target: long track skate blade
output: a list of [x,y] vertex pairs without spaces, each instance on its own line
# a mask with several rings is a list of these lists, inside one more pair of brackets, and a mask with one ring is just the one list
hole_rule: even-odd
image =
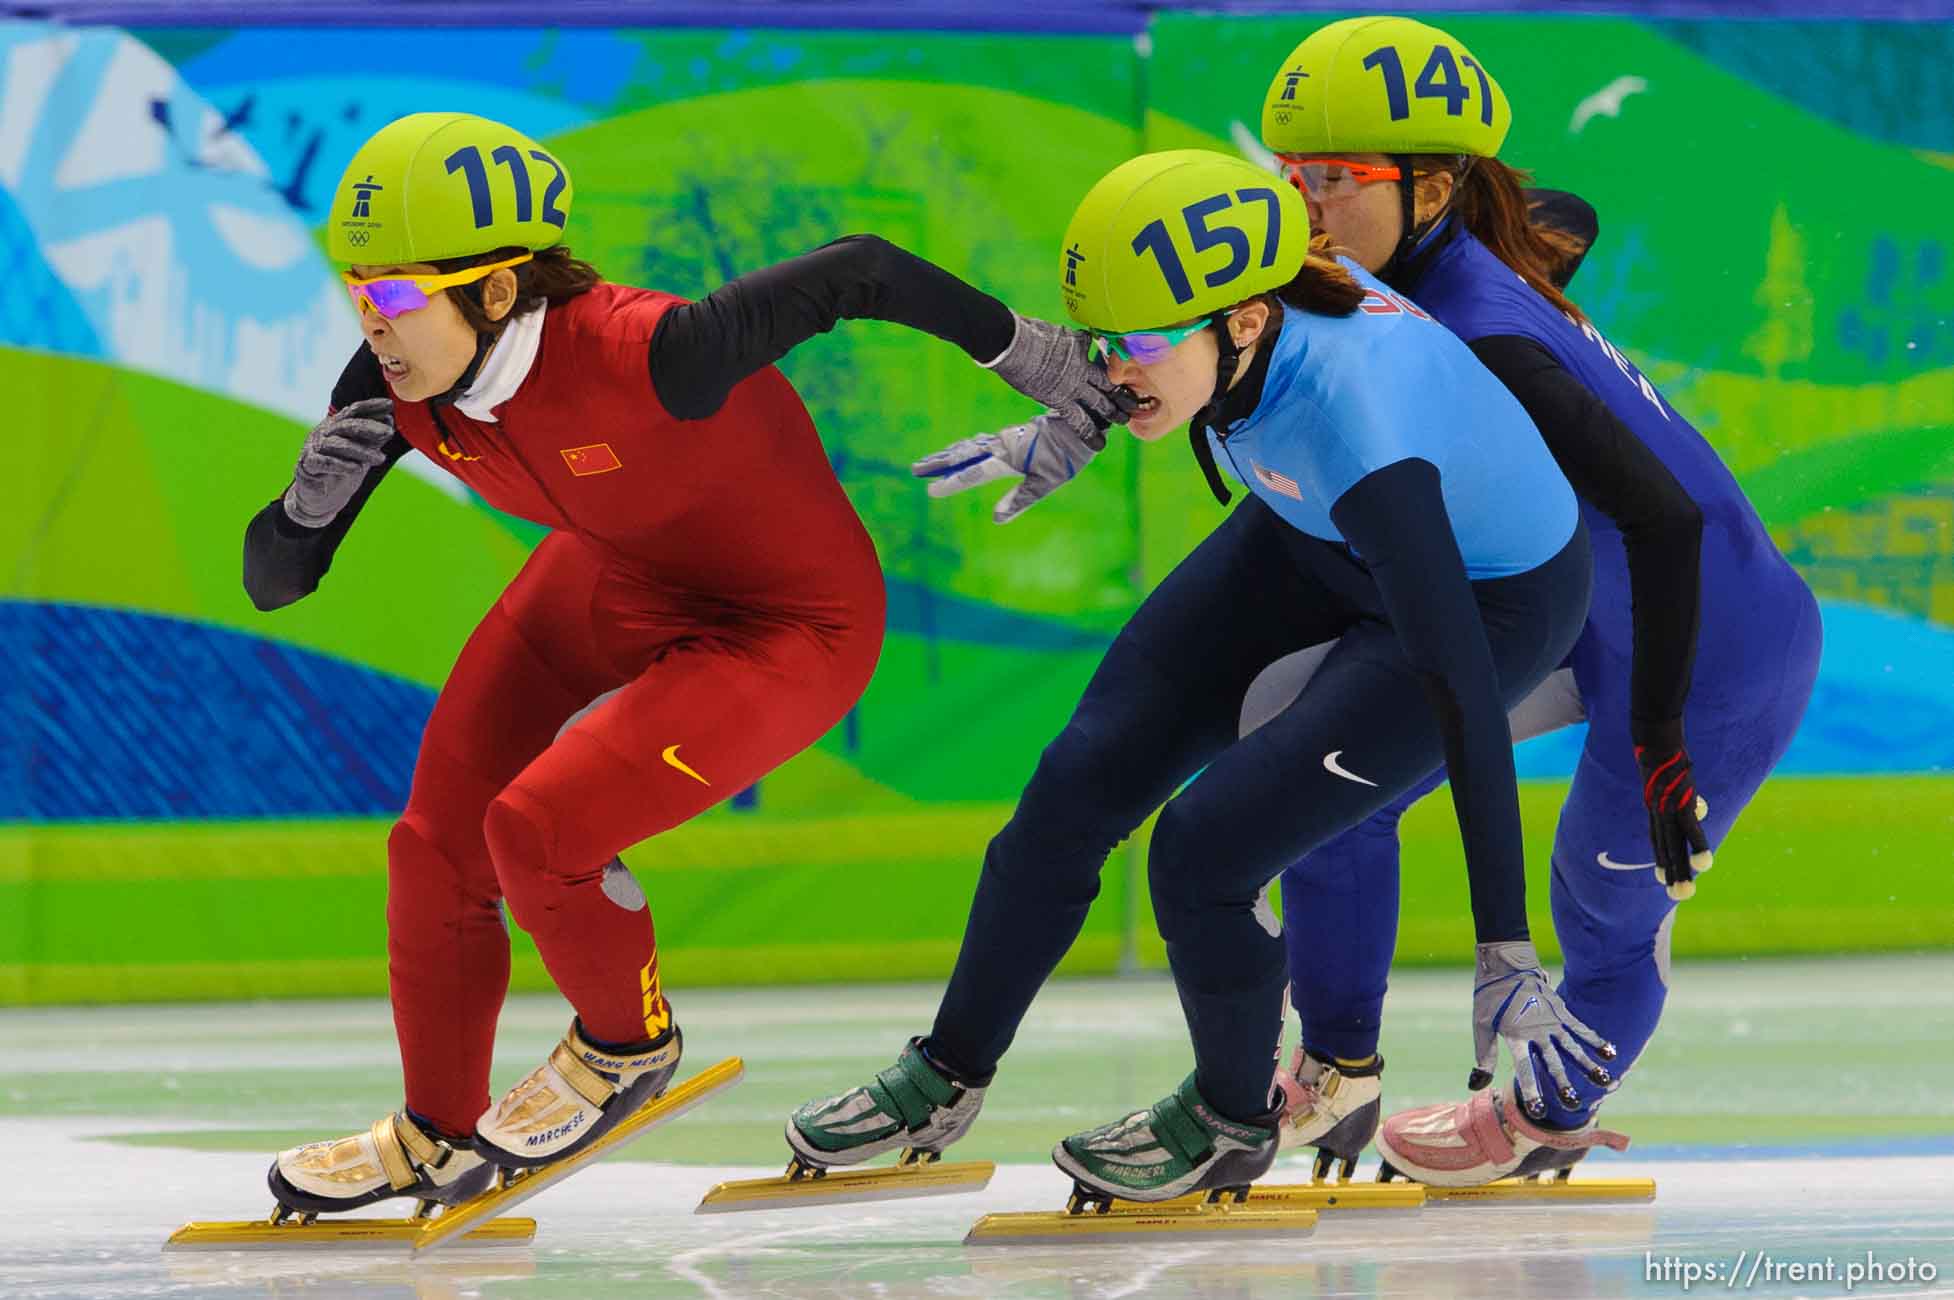
[[[428,1220],[347,1218],[300,1223],[293,1219],[275,1225],[264,1219],[240,1222],[191,1222],[173,1233],[164,1246],[165,1251],[188,1251],[406,1247],[414,1244],[428,1225]],[[465,1245],[517,1246],[532,1243],[536,1229],[535,1219],[507,1217],[478,1222],[462,1239]]]
[[1077,1244],[1098,1240],[1143,1238],[1154,1241],[1215,1237],[1294,1238],[1311,1234],[1318,1220],[1317,1210],[1304,1208],[1258,1208],[1251,1204],[1205,1204],[1178,1201],[1153,1204],[1117,1203],[1105,1213],[1039,1212],[996,1213],[983,1216],[964,1238],[964,1245]]
[[470,1226],[521,1203],[589,1163],[619,1150],[658,1126],[681,1115],[744,1078],[743,1059],[735,1057],[721,1061],[668,1090],[661,1098],[649,1103],[575,1155],[521,1175],[509,1183],[491,1189],[451,1209],[424,1225],[414,1245],[414,1254],[421,1255],[466,1232]]
[[[1325,1183],[1300,1184],[1255,1184],[1249,1188],[1246,1203],[1249,1207],[1263,1209],[1360,1210],[1385,1209],[1414,1209],[1424,1206],[1429,1188],[1419,1184],[1399,1182],[1389,1183]],[[1196,1193],[1165,1204],[1176,1206],[1201,1204],[1206,1193]]]
[[1655,1181],[1648,1179],[1597,1179],[1545,1180],[1504,1179],[1478,1186],[1458,1187],[1425,1186],[1426,1201],[1436,1203],[1469,1202],[1550,1203],[1554,1204],[1652,1202],[1656,1195]]
[[984,1190],[995,1173],[995,1163],[986,1161],[921,1163],[867,1169],[830,1170],[818,1176],[777,1177],[719,1182],[708,1191],[694,1212],[699,1214],[826,1205],[957,1194]]

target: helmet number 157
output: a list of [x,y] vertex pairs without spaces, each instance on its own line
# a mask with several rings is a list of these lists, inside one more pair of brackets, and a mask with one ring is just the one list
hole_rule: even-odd
[[[1273,189],[1255,187],[1217,194],[1187,205],[1180,211],[1194,253],[1225,246],[1231,254],[1227,263],[1202,277],[1209,288],[1217,288],[1238,278],[1249,264],[1251,253],[1247,231],[1233,224],[1210,229],[1206,219],[1238,203],[1260,202],[1266,205],[1266,231],[1259,264],[1263,269],[1274,265],[1280,240],[1281,220],[1278,196]],[[1190,280],[1164,219],[1157,218],[1142,228],[1131,244],[1134,254],[1152,253],[1176,303],[1186,303],[1195,296]]]
[[[462,172],[468,185],[475,228],[482,229],[495,223],[494,208],[486,166],[478,147],[470,145],[456,151],[444,160],[448,174]],[[521,152],[513,146],[505,144],[494,149],[490,156],[493,161],[508,168],[513,182],[516,222],[525,223],[532,219],[533,196],[527,166]],[[560,164],[541,149],[530,149],[529,157],[549,167],[554,176],[542,196],[542,221],[558,227],[565,225],[565,215],[555,204],[566,185],[566,177]]]

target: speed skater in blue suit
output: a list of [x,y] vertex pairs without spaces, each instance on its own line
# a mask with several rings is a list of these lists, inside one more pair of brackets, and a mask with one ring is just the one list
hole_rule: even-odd
[[[1710,445],[1562,291],[1595,234],[1594,212],[1572,196],[1521,190],[1525,177],[1496,158],[1512,114],[1487,68],[1444,31],[1399,17],[1338,21],[1309,36],[1282,64],[1264,100],[1263,141],[1307,200],[1313,223],[1458,335],[1527,410],[1575,490],[1593,545],[1593,604],[1573,652],[1511,716],[1515,740],[1584,721],[1589,730],[1555,834],[1549,896],[1566,969],[1558,990],[1569,1008],[1621,1051],[1609,1086],[1583,1079],[1576,1057],[1551,1047],[1518,1060],[1513,1085],[1489,1090],[1498,1020],[1478,1027],[1471,1099],[1394,1114],[1382,1122],[1379,1025],[1398,919],[1399,817],[1447,775],[1436,769],[1356,826],[1299,859],[1281,878],[1292,986],[1303,1041],[1279,1080],[1286,1094],[1285,1144],[1315,1146],[1319,1177],[1340,1159],[1345,1177],[1372,1136],[1390,1168],[1429,1184],[1462,1185],[1569,1168],[1597,1143],[1624,1147],[1626,1138],[1599,1128],[1593,1112],[1654,1035],[1668,989],[1675,910],[1791,742],[1814,687],[1822,638],[1817,604]],[[1279,713],[1335,650],[1326,644],[1285,660],[1257,682],[1243,708],[1246,730]],[[1412,70],[1415,95],[1390,70]]]

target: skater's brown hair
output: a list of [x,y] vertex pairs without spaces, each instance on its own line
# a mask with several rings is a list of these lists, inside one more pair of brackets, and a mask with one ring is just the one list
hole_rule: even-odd
[[1460,159],[1451,155],[1412,155],[1412,169],[1422,182],[1425,175],[1448,171],[1458,176],[1449,205],[1468,231],[1558,309],[1582,322],[1587,317],[1556,285],[1554,273],[1586,251],[1579,240],[1565,232],[1531,222],[1524,187],[1532,181],[1531,174],[1491,157],[1469,159],[1460,174]]
[[[498,335],[514,317],[544,304],[555,306],[591,289],[603,280],[601,274],[588,263],[573,256],[568,246],[560,245],[537,251],[531,259],[510,268],[516,279],[516,296],[512,307],[499,319],[492,319],[482,307],[482,281],[448,291],[465,321],[479,334]],[[504,247],[491,252],[439,260],[431,264],[445,274],[519,256],[526,251],[519,247]]]
[[1326,233],[1317,233],[1312,239],[1304,264],[1291,281],[1274,291],[1274,297],[1284,304],[1315,313],[1334,316],[1347,316],[1356,311],[1367,292],[1356,280],[1349,270],[1333,259],[1339,251]]

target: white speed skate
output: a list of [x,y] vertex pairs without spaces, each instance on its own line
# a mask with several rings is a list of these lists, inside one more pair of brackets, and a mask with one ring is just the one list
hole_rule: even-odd
[[278,1153],[268,1171],[267,1182],[277,1204],[285,1212],[302,1216],[348,1211],[393,1198],[414,1197],[419,1203],[416,1213],[424,1215],[435,1206],[447,1206],[469,1199],[489,1186],[494,1172],[467,1140],[446,1140],[422,1129],[403,1111],[386,1116],[365,1132],[341,1139],[310,1143]]
[[1357,1158],[1378,1132],[1381,1113],[1381,1077],[1383,1057],[1374,1054],[1370,1063],[1359,1066],[1345,1065],[1297,1046],[1287,1069],[1276,1070],[1275,1081],[1284,1102],[1279,1142],[1284,1150],[1302,1145],[1317,1148],[1313,1176],[1318,1183],[1328,1178],[1332,1165],[1341,1162],[1337,1181],[1350,1181]]
[[661,1097],[676,1072],[682,1053],[682,1036],[675,1023],[644,1047],[621,1053],[594,1046],[582,1035],[580,1023],[574,1022],[547,1060],[482,1114],[477,1126],[477,1149],[488,1163],[510,1169],[534,1168],[573,1156],[638,1109]]

